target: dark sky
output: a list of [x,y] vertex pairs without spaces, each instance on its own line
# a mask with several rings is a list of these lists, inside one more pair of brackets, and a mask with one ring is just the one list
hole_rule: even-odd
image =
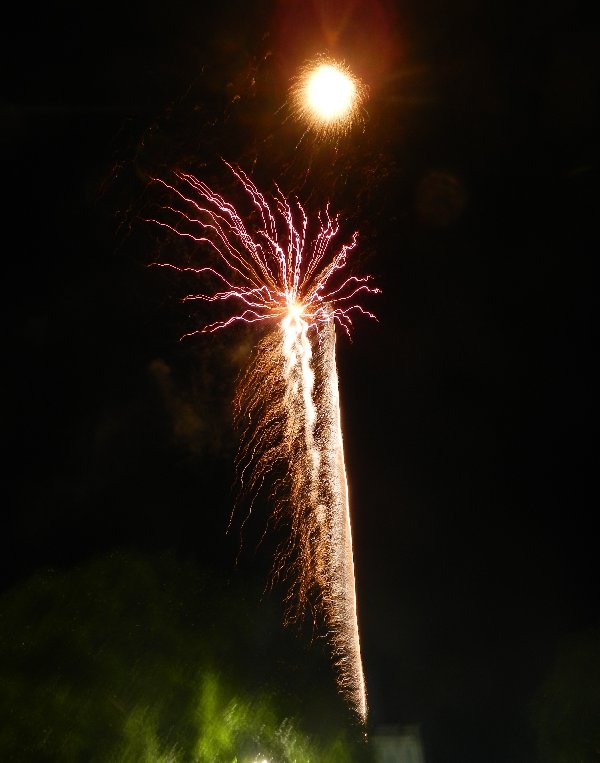
[[[581,3],[412,0],[405,2],[223,3],[207,12],[202,3],[109,3],[15,8],[5,51],[0,148],[4,189],[5,433],[9,467],[1,557],[4,590],[41,567],[66,568],[114,548],[170,549],[231,575],[239,542],[224,533],[235,490],[229,401],[253,334],[241,331],[178,342],[199,318],[178,303],[183,285],[146,265],[162,256],[163,234],[142,221],[157,203],[147,175],[182,165],[227,186],[220,155],[318,206],[326,197],[360,233],[360,266],[374,275],[383,293],[373,305],[380,322],[358,322],[352,342],[339,338],[338,357],[354,530],[359,609],[372,722],[420,722],[429,762],[532,760],[529,705],[565,637],[598,626],[597,537],[593,533],[597,458],[593,329],[598,208],[597,86],[596,33]],[[288,81],[305,57],[327,50],[356,68],[370,88],[364,125],[332,148],[305,137],[283,108]],[[266,575],[269,543],[243,556],[236,574]],[[261,516],[247,531],[260,538]]]

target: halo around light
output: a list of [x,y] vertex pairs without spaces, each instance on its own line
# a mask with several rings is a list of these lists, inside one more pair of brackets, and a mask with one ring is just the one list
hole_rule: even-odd
[[346,133],[361,119],[361,108],[366,96],[366,88],[344,63],[328,58],[320,57],[305,64],[293,84],[290,93],[292,110],[296,118],[305,123],[307,129],[318,133],[321,138],[337,137]]

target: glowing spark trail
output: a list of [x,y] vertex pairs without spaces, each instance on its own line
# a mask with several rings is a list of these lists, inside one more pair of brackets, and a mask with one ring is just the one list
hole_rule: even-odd
[[192,293],[184,299],[222,302],[231,307],[229,316],[190,333],[213,332],[237,322],[263,322],[266,330],[239,382],[234,404],[235,417],[242,436],[236,464],[241,482],[252,496],[268,483],[277,521],[288,531],[278,552],[273,575],[289,580],[288,619],[299,619],[310,609],[325,625],[340,689],[364,722],[367,710],[358,631],[351,529],[341,427],[337,371],[335,359],[335,322],[349,333],[353,312],[375,317],[354,300],[362,292],[377,293],[368,276],[348,276],[342,272],[357,241],[356,232],[347,243],[334,248],[332,244],[339,230],[339,219],[327,210],[317,216],[316,234],[309,236],[309,219],[299,202],[292,203],[276,188],[274,210],[246,173],[228,165],[244,190],[254,210],[255,224],[250,233],[234,206],[189,173],[176,172],[177,186],[158,180],[177,200],[177,205],[165,207],[173,222],[154,220],[177,234],[213,248],[217,265],[195,269],[164,265],[202,277],[208,276],[219,285],[213,293]]

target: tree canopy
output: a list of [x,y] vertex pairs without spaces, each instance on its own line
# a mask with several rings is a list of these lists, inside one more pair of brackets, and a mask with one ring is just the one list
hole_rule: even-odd
[[145,762],[252,763],[256,760],[286,762],[362,760],[369,753],[361,742],[361,730],[350,722],[331,682],[323,679],[324,656],[317,647],[307,648],[291,634],[282,631],[276,606],[263,600],[252,584],[227,582],[167,555],[150,559],[133,553],[113,553],[72,571],[40,573],[5,594],[0,601],[0,709],[3,721],[0,731],[1,760],[36,761]]

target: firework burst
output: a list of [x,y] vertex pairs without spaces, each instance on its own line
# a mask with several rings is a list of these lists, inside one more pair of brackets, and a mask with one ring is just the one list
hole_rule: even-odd
[[305,63],[298,76],[294,79],[290,92],[290,104],[293,115],[320,139],[337,138],[345,134],[361,119],[362,109],[367,93],[367,89],[360,79],[356,77],[345,63],[325,56],[320,56]]
[[347,275],[343,272],[358,240],[355,232],[346,244],[335,245],[340,220],[326,208],[311,226],[301,203],[289,201],[276,186],[273,208],[245,172],[228,165],[252,204],[254,223],[250,230],[233,205],[189,173],[176,172],[176,185],[158,179],[178,203],[164,207],[172,219],[153,221],[184,237],[213,249],[217,265],[187,269],[168,264],[164,265],[215,282],[212,291],[188,294],[185,301],[219,302],[230,308],[227,316],[184,335],[213,332],[239,322],[265,324],[265,331],[239,381],[234,403],[235,419],[241,433],[237,464],[239,478],[247,493],[255,495],[268,484],[276,518],[288,531],[275,560],[273,576],[289,581],[287,617],[291,620],[301,618],[309,609],[315,621],[324,623],[340,689],[363,721],[366,717],[366,698],[359,643],[349,503],[344,460],[335,351],[335,323],[349,333],[354,313],[375,317],[355,300],[362,293],[377,293],[368,276]]

